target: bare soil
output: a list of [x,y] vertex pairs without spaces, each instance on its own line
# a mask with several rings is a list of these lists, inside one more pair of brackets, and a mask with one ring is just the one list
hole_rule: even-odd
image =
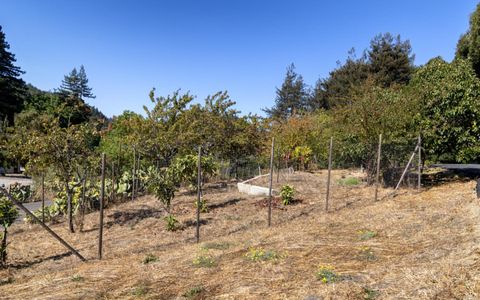
[[[52,225],[53,229],[83,254],[89,260],[83,264],[37,225],[15,224],[11,227],[8,269],[0,270],[0,299],[183,299],[187,297],[199,299],[452,299],[478,299],[480,295],[480,207],[474,193],[475,181],[452,182],[421,191],[403,190],[395,197],[384,197],[392,190],[380,189],[381,201],[373,201],[374,188],[363,183],[353,186],[342,185],[341,178],[362,177],[361,173],[349,170],[339,170],[333,172],[330,211],[325,213],[326,172],[283,174],[273,188],[289,183],[295,187],[297,201],[292,205],[283,207],[276,198],[272,216],[272,227],[267,227],[267,200],[263,197],[252,197],[238,193],[235,184],[209,183],[204,191],[210,211],[201,215],[201,244],[195,244],[195,195],[183,190],[173,201],[173,212],[181,224],[181,230],[167,232],[163,218],[167,214],[159,202],[151,196],[145,196],[135,201],[113,206],[105,210],[104,260],[97,260],[98,212],[85,217],[84,232],[69,233],[65,223]],[[329,265],[337,276],[335,282],[324,283],[315,276],[321,265]],[[252,261],[245,256],[248,252],[272,251],[278,255],[272,260]],[[194,265],[199,258],[208,258],[209,264]],[[261,178],[254,184],[265,185],[267,178]],[[151,262],[143,263],[148,255]]]

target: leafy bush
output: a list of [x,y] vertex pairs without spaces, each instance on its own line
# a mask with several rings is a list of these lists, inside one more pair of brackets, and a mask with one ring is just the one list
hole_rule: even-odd
[[293,200],[294,195],[295,191],[293,187],[287,184],[287,185],[282,186],[280,193],[280,195],[282,199],[282,203],[285,205],[289,205]]
[[9,191],[10,195],[16,199],[18,201],[23,202],[27,202],[31,196],[33,194],[32,193],[30,185],[23,185],[19,183],[15,183],[9,186]]
[[[198,163],[198,155],[184,155],[186,156],[177,157],[172,163],[170,167],[175,174],[179,183],[184,183],[188,184],[191,189],[196,189],[197,185]],[[212,157],[206,156],[201,156],[201,167],[202,179],[204,180],[216,173],[217,167]]]
[[292,153],[292,157],[299,167],[303,167],[301,168],[306,169],[311,159],[312,155],[313,152],[311,148],[307,146],[296,146]]
[[169,231],[174,231],[178,229],[177,224],[179,223],[177,219],[172,215],[171,214],[167,216],[163,219],[166,221],[166,229]]
[[3,232],[0,236],[0,267],[6,263],[7,255],[7,239],[8,229],[10,225],[14,222],[18,215],[18,211],[13,202],[2,194],[0,197],[0,223],[3,227]]
[[165,168],[158,170],[150,170],[150,177],[147,183],[147,187],[149,192],[155,195],[155,196],[166,208],[168,212],[170,210],[171,200],[175,197],[176,185],[175,175],[170,168]]

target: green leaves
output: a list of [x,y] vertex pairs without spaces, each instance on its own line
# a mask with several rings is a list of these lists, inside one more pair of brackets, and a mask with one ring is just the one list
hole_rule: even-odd
[[470,162],[478,159],[480,155],[480,129],[477,123],[480,118],[480,81],[476,76],[471,64],[467,60],[457,59],[451,63],[447,63],[440,58],[434,58],[417,71],[411,82],[411,88],[421,107],[418,122],[424,136],[424,147],[432,160],[438,160],[448,162]]
[[11,201],[6,197],[1,194],[0,199],[0,223],[4,228],[8,228],[14,222],[18,215],[18,211],[12,201]]

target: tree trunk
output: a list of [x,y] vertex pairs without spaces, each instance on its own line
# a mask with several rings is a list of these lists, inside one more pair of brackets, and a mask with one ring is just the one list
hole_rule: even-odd
[[7,255],[7,248],[6,250],[7,244],[7,229],[5,226],[1,243],[0,250],[0,264],[1,266],[5,266],[6,265]]
[[68,182],[66,185],[67,204],[67,211],[69,227],[70,232],[73,233],[75,232],[73,222],[73,209],[72,196],[72,192],[70,188],[69,187]]

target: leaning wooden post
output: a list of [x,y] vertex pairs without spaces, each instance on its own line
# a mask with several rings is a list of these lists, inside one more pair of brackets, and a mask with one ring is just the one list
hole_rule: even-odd
[[132,189],[131,194],[132,192],[131,198],[133,202],[135,195],[134,197],[135,191],[135,183],[136,165],[136,149],[134,146],[133,151],[133,163],[132,180]]
[[331,137],[330,141],[329,150],[328,165],[328,169],[327,184],[326,199],[325,210],[328,212],[329,199],[330,195],[330,183],[331,177],[332,159],[333,141],[333,137]]
[[115,199],[115,167],[115,163],[116,162],[112,161],[111,176],[112,177],[111,180],[112,184],[111,185],[111,196],[110,196],[112,203]]
[[102,157],[101,176],[101,180],[100,199],[100,203],[99,224],[99,230],[98,249],[98,255],[99,259],[102,259],[103,234],[103,208],[104,204],[105,188],[105,153],[102,153]]
[[394,192],[398,189],[406,174],[408,169],[410,166],[419,146],[418,144],[417,144],[406,166],[394,190]]
[[271,153],[270,162],[270,173],[269,192],[268,212],[268,225],[270,228],[271,224],[271,220],[272,204],[272,193],[273,175],[273,171],[274,151],[274,137],[272,137]]
[[201,200],[201,145],[198,150],[197,172],[197,211],[196,232],[196,242],[199,243],[200,237],[200,220]]
[[381,151],[382,141],[382,134],[380,134],[379,137],[378,149],[377,156],[376,176],[375,185],[375,201],[379,200],[378,199],[379,177],[380,175]]
[[30,217],[43,228],[56,239],[72,253],[76,256],[82,261],[86,261],[86,259],[77,251],[59,236],[43,222],[31,212],[20,202],[16,200],[8,193],[6,189],[0,186],[0,193],[1,193],[21,209]]
[[42,173],[42,189],[41,187],[42,191],[42,222],[45,222],[45,175],[46,174]]
[[422,166],[421,149],[421,135],[419,135],[418,138],[418,187],[417,187],[419,191],[421,188],[421,180]]

